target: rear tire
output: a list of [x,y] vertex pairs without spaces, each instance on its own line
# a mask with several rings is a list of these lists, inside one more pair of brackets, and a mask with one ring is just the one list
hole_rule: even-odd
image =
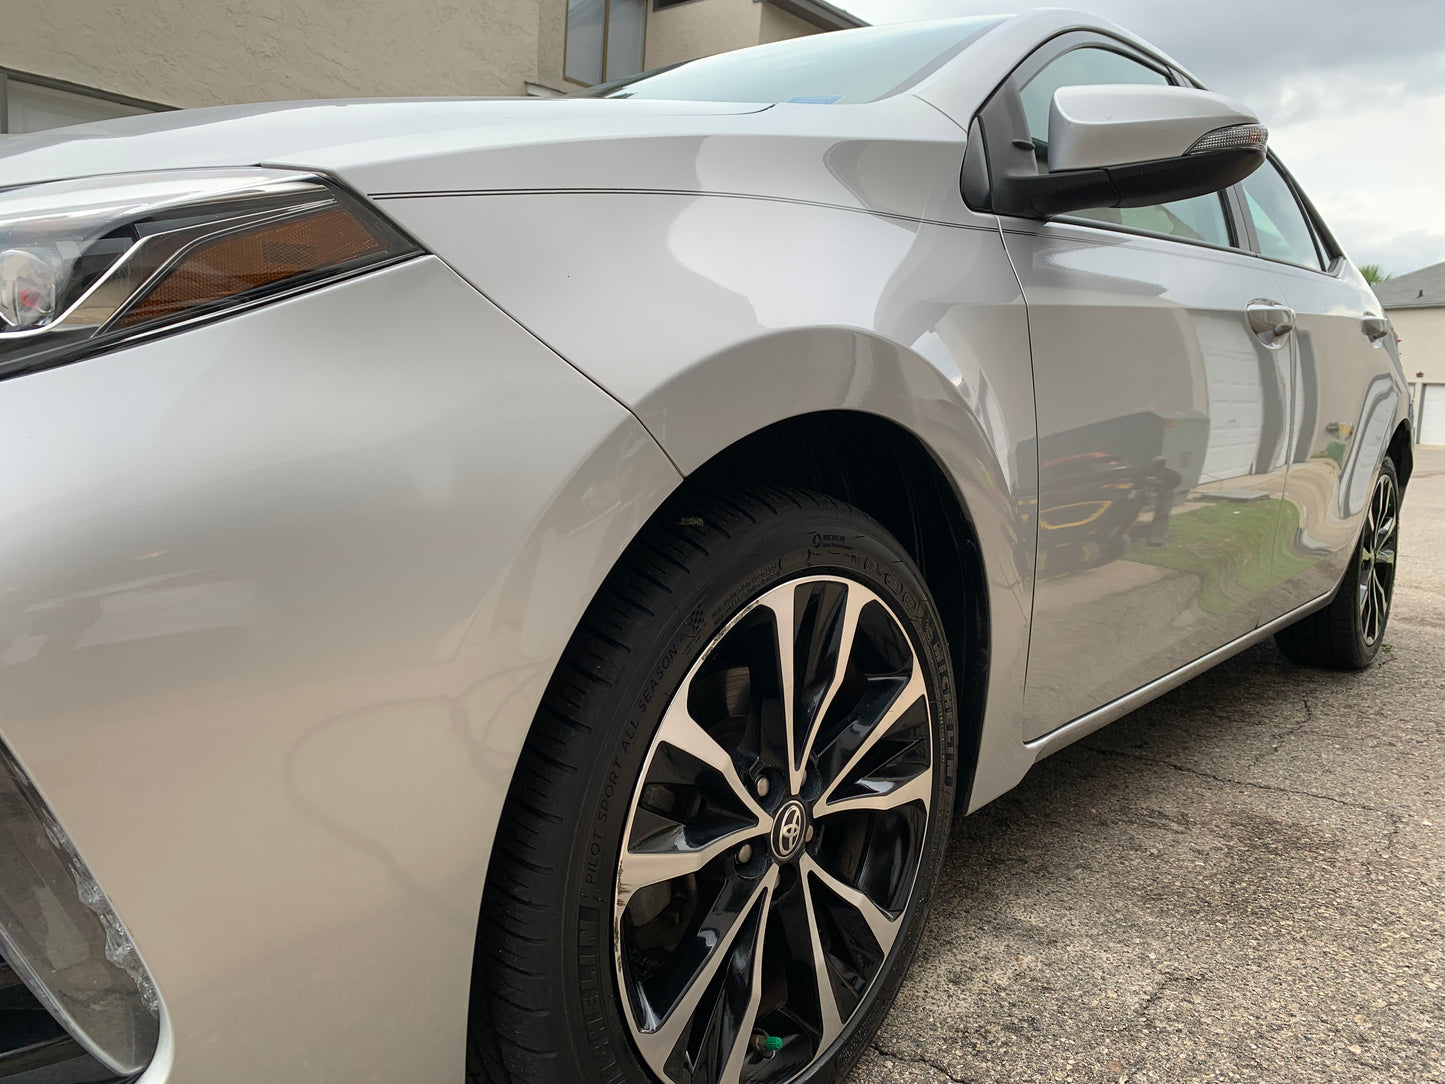
[[[626,552],[593,601],[554,674],[522,754],[496,836],[479,925],[469,1039],[469,1080],[503,1084],[831,1084],[844,1078],[883,1019],[916,949],[954,811],[958,766],[955,690],[942,624],[918,570],[898,542],[867,515],[825,496],[798,490],[760,489],[674,502]],[[791,626],[794,650],[780,659],[776,647]],[[671,873],[679,857],[696,872]]]
[[1384,458],[1351,563],[1332,603],[1276,634],[1276,642],[1284,655],[1297,664],[1339,670],[1359,670],[1373,663],[1383,642],[1392,599],[1398,549],[1400,490],[1396,468],[1391,458]]

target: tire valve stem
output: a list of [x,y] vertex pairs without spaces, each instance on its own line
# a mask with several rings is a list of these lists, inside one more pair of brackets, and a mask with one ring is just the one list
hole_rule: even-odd
[[781,1037],[769,1035],[760,1031],[755,1031],[752,1037],[751,1045],[755,1052],[766,1058],[771,1058],[782,1049],[783,1041]]

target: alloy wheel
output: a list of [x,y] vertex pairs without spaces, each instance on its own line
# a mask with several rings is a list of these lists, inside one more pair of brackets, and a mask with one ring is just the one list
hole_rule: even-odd
[[615,974],[633,1041],[651,1071],[670,1084],[786,1084],[827,1054],[876,986],[904,923],[927,836],[934,791],[934,720],[922,665],[898,617],[875,591],[853,579],[829,575],[803,577],[770,589],[739,612],[702,652],[665,711],[631,801],[618,872],[613,935]]
[[1398,488],[1390,476],[1382,472],[1376,483],[1366,517],[1360,549],[1357,594],[1357,608],[1362,636],[1367,647],[1373,647],[1382,635],[1388,615],[1395,574],[1398,540]]

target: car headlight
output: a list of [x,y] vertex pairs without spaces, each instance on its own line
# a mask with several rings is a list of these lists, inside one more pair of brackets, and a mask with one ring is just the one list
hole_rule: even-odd
[[[0,953],[43,1005],[87,1051],[111,1071],[127,1077],[146,1068],[156,1049],[160,1032],[160,1001],[152,979],[109,901],[27,775],[0,742]],[[0,1078],[11,1075],[0,1066]]]
[[322,178],[306,173],[257,168],[141,173],[47,183],[0,191],[0,376],[52,365],[287,293],[415,255],[418,247],[359,199]]

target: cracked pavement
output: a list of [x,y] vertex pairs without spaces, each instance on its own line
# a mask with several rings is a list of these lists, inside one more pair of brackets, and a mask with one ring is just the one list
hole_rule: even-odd
[[1445,1080],[1445,633],[1445,450],[1419,448],[1403,511],[1399,576],[1384,651],[1373,668],[1353,675],[1295,668],[1268,640],[1040,764],[1017,789],[958,823],[923,942],[897,1003],[847,1084],[1244,1081],[1376,1084]]

